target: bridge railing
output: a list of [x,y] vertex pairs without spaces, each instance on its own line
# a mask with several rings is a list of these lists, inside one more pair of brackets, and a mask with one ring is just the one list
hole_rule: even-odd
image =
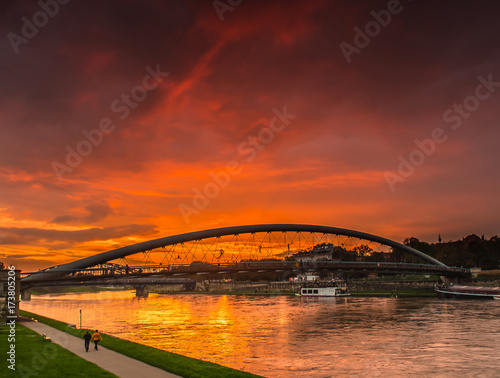
[[306,262],[302,262],[303,266],[309,266],[313,267],[323,265],[337,266],[344,268],[355,268],[357,269],[365,267],[371,269],[381,270],[386,269],[402,270],[406,269],[411,270],[419,270],[423,271],[425,270],[437,272],[455,272],[463,274],[470,274],[470,269],[459,267],[445,267],[432,264],[409,263],[387,262],[370,262],[348,261],[310,261]]
[[372,271],[413,272],[447,273],[470,274],[470,269],[455,267],[446,267],[430,264],[383,262],[330,261],[244,261],[235,263],[219,263],[215,264],[205,263],[199,263],[168,265],[150,265],[105,267],[96,267],[74,270],[62,270],[54,272],[46,271],[21,274],[21,279],[26,278],[30,280],[85,280],[97,277],[114,278],[129,276],[153,275],[160,274],[173,275],[177,273],[188,274],[200,274],[232,272],[259,271],[302,270],[312,271],[317,270],[348,270],[359,271],[368,270]]

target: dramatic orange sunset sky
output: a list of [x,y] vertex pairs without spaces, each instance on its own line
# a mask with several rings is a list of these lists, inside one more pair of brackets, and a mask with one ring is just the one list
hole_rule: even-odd
[[497,1],[287,1],[76,1],[9,1],[1,1],[0,86],[0,260],[26,271],[43,268],[142,241],[180,233],[225,226],[266,223],[298,223],[334,226],[363,231],[400,241],[411,236],[431,242],[461,238],[472,233],[489,237],[500,233],[499,173],[500,27]]

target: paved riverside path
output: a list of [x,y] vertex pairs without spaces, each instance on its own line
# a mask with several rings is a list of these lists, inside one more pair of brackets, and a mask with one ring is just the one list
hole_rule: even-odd
[[42,335],[43,334],[51,338],[51,341],[61,346],[82,358],[89,361],[118,376],[124,378],[133,378],[142,377],[155,378],[180,377],[165,371],[124,355],[108,349],[99,345],[98,351],[94,351],[94,344],[91,340],[89,352],[85,352],[83,337],[82,339],[39,322],[23,317],[19,317],[19,323]]

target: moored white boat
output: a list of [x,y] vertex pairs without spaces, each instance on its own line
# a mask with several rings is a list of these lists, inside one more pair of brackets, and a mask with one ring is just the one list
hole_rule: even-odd
[[475,299],[500,299],[500,287],[486,287],[472,286],[453,285],[449,286],[441,286],[443,287],[436,286],[435,290],[440,298],[452,298]]
[[306,297],[342,297],[350,295],[346,286],[324,286],[326,287],[318,286],[313,286],[309,287],[302,287],[299,293],[296,293],[297,296]]

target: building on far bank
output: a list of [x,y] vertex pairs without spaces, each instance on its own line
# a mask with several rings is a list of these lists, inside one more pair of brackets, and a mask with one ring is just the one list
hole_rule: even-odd
[[357,255],[356,251],[348,251],[341,247],[330,244],[323,244],[315,247],[310,251],[302,251],[292,255],[292,260],[300,262],[327,261],[356,261]]

